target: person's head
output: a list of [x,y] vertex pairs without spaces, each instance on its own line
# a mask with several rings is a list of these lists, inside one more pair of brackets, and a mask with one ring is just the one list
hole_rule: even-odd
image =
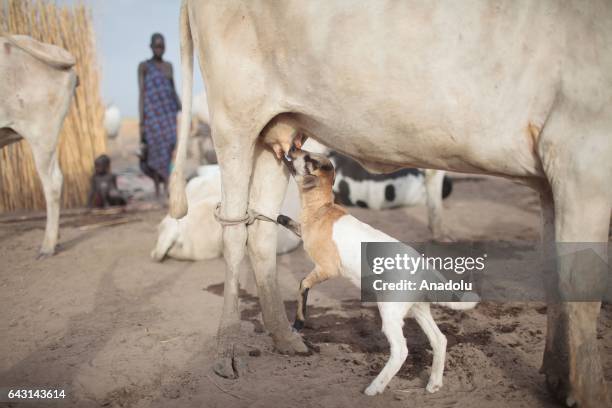
[[104,175],[110,172],[110,159],[107,155],[103,154],[96,158],[94,163],[95,169],[95,174],[98,175]]
[[158,33],[154,33],[151,37],[151,42],[150,46],[153,53],[154,58],[157,59],[162,59],[163,56],[165,51],[165,40],[162,34]]

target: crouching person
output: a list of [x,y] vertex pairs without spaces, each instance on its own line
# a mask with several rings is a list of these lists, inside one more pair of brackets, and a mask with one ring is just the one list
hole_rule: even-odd
[[88,207],[93,208],[105,208],[111,206],[122,206],[126,205],[126,200],[117,187],[117,176],[111,172],[111,162],[109,157],[105,154],[98,157],[94,162],[95,170],[91,180],[91,186],[88,201]]

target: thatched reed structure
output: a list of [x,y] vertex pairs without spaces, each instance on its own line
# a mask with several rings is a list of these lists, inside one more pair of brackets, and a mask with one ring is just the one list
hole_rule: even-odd
[[[71,52],[77,60],[76,68],[80,84],[77,88],[70,111],[66,118],[60,137],[59,148],[59,159],[64,178],[62,204],[65,208],[83,206],[86,201],[95,157],[107,150],[103,122],[104,109],[99,90],[99,73],[96,57],[94,34],[90,11],[83,4],[72,7],[60,6],[53,2],[40,0],[0,0],[0,31],[12,34],[27,34],[38,40],[60,46]],[[41,184],[39,180],[28,144],[23,140],[0,150],[0,212],[28,209],[44,209],[45,204]]]

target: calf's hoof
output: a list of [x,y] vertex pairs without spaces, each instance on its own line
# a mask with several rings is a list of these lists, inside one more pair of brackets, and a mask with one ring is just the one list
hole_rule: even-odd
[[299,332],[304,328],[304,324],[305,325],[303,320],[296,319],[293,325],[293,329],[295,332]]
[[374,396],[380,394],[384,391],[384,386],[383,388],[382,384],[378,383],[376,379],[364,390],[364,394],[370,396]]

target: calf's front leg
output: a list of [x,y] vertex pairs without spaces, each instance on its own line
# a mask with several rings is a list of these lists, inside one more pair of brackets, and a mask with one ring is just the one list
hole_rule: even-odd
[[307,299],[309,290],[317,284],[331,278],[330,274],[325,272],[321,267],[317,266],[300,282],[297,304],[296,316],[293,327],[297,332],[303,329],[307,312]]

